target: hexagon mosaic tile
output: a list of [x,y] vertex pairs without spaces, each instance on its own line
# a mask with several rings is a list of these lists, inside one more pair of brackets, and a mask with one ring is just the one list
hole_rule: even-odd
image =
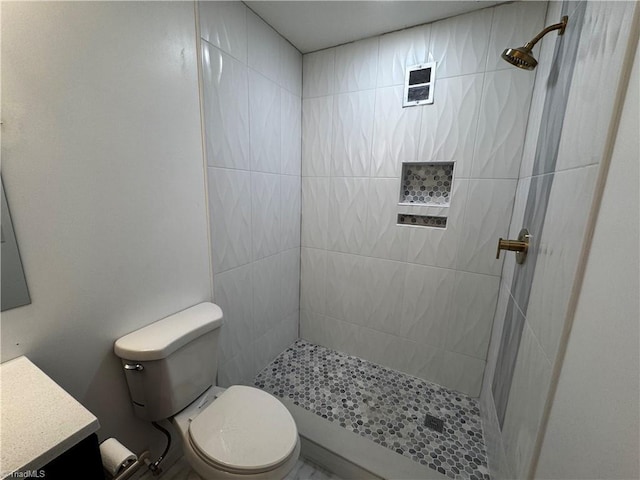
[[[490,480],[477,400],[462,394],[382,366],[299,339],[256,376],[255,385],[277,396],[289,399],[295,404],[368,439],[454,479]],[[442,420],[445,425],[441,434],[425,426],[425,419],[427,414]]]
[[410,164],[403,164],[401,193],[400,200],[401,203],[434,204],[437,205],[448,205],[450,197],[454,166],[453,162],[444,162],[440,163]]
[[445,228],[447,224],[447,217],[435,216],[427,216],[404,214],[398,214],[398,224],[421,226],[435,227],[440,228]]

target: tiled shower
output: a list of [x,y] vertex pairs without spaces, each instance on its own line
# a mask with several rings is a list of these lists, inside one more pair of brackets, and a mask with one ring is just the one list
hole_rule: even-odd
[[[443,392],[447,399],[457,396],[482,415],[480,469],[447,468],[446,475],[457,478],[482,478],[489,469],[495,477],[525,477],[534,457],[535,443],[578,259],[566,246],[582,240],[605,134],[590,126],[590,143],[576,140],[585,118],[599,116],[598,111],[582,111],[578,100],[593,92],[580,79],[597,70],[602,82],[617,83],[629,30],[630,7],[583,2],[519,2],[501,5],[303,55],[241,2],[202,2],[199,6],[209,206],[215,300],[225,311],[219,379],[221,385],[255,382],[278,396],[278,375],[295,370],[295,350],[322,349],[324,357],[360,361]],[[563,38],[550,35],[533,50],[541,64],[533,73],[516,69],[499,58],[502,50],[530,39],[547,24],[556,22],[563,13],[569,15],[572,30]],[[406,66],[435,61],[434,104],[402,107]],[[497,238],[514,238],[526,220],[544,231],[542,239],[535,238],[536,252],[525,269],[518,270],[512,257],[495,258]],[[552,240],[562,248],[562,272],[546,236],[564,229],[566,236]],[[416,448],[399,440],[398,452],[420,462]],[[327,399],[317,410],[299,401],[320,416],[326,415]],[[611,97],[603,118],[609,121],[615,99]],[[564,196],[579,184],[580,196],[570,199]],[[623,23],[620,36],[613,35],[611,26]],[[570,144],[582,144],[580,153],[566,150]],[[445,440],[435,436],[434,450]],[[345,375],[337,369],[325,375]]]
[[[414,375],[473,396],[479,395],[497,297],[502,261],[495,260],[495,239],[507,236],[521,158],[534,75],[515,69],[499,58],[500,51],[515,32],[527,37],[541,29],[545,17],[546,3],[529,2],[492,8],[306,55],[303,68],[301,312],[301,337]],[[402,165],[417,162],[453,162],[453,183],[446,215],[446,228],[398,224],[398,215],[429,215],[431,207],[413,204],[401,208]],[[404,67],[433,59],[437,65],[433,105],[402,108]]]

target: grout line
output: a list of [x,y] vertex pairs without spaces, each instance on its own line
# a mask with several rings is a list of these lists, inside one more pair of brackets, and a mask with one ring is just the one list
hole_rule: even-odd
[[345,252],[331,249],[313,246],[301,245],[300,248],[326,252],[331,254],[348,255],[368,259],[378,260],[387,262],[391,262],[399,264],[406,264],[412,266],[422,267],[466,273],[474,275],[479,275],[487,277],[501,278],[501,274],[492,274],[476,272],[459,268],[452,268],[407,261],[388,259],[389,258],[378,257],[349,252]]

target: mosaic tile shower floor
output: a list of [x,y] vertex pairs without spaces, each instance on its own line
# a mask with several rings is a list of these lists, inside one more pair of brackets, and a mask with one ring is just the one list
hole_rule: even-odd
[[[428,382],[372,363],[355,357],[304,341],[299,339],[256,376],[255,385],[277,396],[290,399],[293,403],[345,428],[454,479],[490,480],[477,400]],[[426,413],[445,421],[443,432],[439,433],[424,426]]]

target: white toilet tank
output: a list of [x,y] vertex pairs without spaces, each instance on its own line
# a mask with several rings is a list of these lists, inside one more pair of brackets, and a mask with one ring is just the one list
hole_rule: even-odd
[[115,342],[114,351],[122,360],[134,410],[137,416],[145,420],[154,421],[168,418],[182,410],[214,383],[217,371],[217,352],[219,328],[222,324],[223,313],[219,306],[209,302],[205,302],[165,318],[124,336]]

